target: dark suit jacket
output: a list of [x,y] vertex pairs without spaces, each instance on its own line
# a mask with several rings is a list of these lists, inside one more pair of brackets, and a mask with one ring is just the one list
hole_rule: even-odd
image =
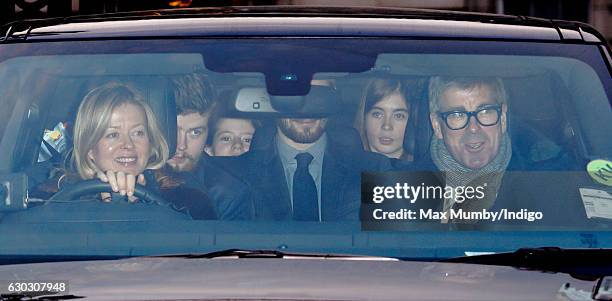
[[[348,147],[339,143],[334,144],[334,137],[330,135],[324,155],[321,182],[321,217],[323,221],[358,220],[361,197],[361,184],[360,179],[361,171],[383,171],[391,169],[388,159],[381,155],[363,151],[359,148]],[[292,220],[291,200],[283,167],[277,150],[276,143],[267,143],[265,147],[252,150],[238,158],[239,163],[236,167],[250,186],[253,217],[258,220]]]
[[[198,189],[204,191],[207,197],[212,201],[217,218],[223,220],[247,220],[252,219],[252,207],[250,201],[248,185],[237,177],[228,172],[224,166],[220,165],[211,157],[204,154],[200,160],[198,166],[194,172],[189,174],[191,178],[186,187]],[[192,202],[197,202],[202,200],[193,199]]]

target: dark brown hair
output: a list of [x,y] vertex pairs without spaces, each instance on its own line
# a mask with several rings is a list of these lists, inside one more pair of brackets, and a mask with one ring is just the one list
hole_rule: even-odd
[[400,93],[406,101],[406,106],[410,112],[411,110],[411,105],[410,103],[414,97],[416,97],[411,85],[407,82],[394,78],[373,78],[367,85],[362,96],[356,116],[354,126],[360,134],[364,150],[370,151],[365,128],[365,117],[375,104],[387,97],[396,93]]
[[209,133],[207,138],[206,145],[212,145],[214,138],[215,134],[218,129],[218,124],[222,119],[229,118],[241,119],[248,120],[256,130],[261,126],[260,120],[239,117],[235,117],[231,115],[231,111],[225,104],[221,102],[217,102],[214,106],[211,112],[210,116],[208,120],[208,127]]
[[206,75],[198,73],[191,74],[183,75],[173,80],[175,98],[177,109],[177,114],[187,114],[192,113],[207,114],[213,107],[215,94],[209,80]]

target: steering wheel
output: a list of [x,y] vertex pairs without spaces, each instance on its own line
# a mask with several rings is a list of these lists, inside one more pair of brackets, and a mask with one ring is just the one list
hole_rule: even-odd
[[[49,200],[74,200],[81,196],[91,194],[96,194],[104,192],[112,192],[111,185],[96,179],[94,180],[89,180],[83,181],[62,189],[52,196]],[[159,195],[144,186],[136,185],[134,195],[145,203],[151,203],[163,206],[171,206],[171,204]]]

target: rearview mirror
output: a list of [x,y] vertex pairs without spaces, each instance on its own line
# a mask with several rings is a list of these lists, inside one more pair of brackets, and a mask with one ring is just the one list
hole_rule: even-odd
[[273,115],[279,117],[312,118],[318,118],[330,116],[338,112],[341,107],[340,100],[334,88],[325,86],[313,85],[307,95],[301,96],[279,96],[269,95],[265,88],[257,87],[246,87],[230,94],[231,96],[234,109],[240,114],[258,114]]

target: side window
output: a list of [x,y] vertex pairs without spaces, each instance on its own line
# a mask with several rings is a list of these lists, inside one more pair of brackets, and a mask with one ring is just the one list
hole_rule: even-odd
[[504,80],[509,97],[509,118],[508,122],[513,144],[521,156],[534,168],[552,169],[557,168],[569,168],[570,151],[571,143],[569,133],[573,132],[571,121],[568,117],[569,95],[562,93],[561,85],[565,85],[560,80],[552,74],[543,74],[535,76],[508,78]]

